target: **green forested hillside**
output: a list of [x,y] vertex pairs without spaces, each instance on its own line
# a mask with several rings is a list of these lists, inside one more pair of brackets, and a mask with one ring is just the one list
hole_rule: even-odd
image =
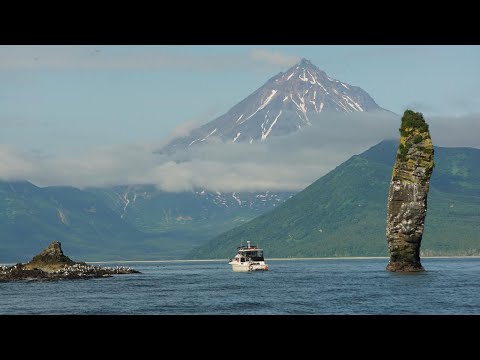
[[50,187],[40,188],[26,181],[0,182],[0,262],[25,261],[45,247],[53,240],[60,240],[65,251],[73,258],[92,261],[99,260],[137,259],[142,260],[175,259],[181,258],[195,247],[204,243],[216,235],[254,218],[287,198],[289,193],[262,194],[248,193],[227,194],[200,192],[168,193],[157,190],[154,186],[119,186],[108,188],[94,188],[82,190],[71,187]]
[[40,188],[28,182],[0,182],[0,231],[0,260],[5,261],[22,261],[27,260],[44,248],[53,240],[57,239],[61,241],[67,253],[79,258],[98,253],[99,258],[118,259],[125,250],[132,247],[131,238],[145,239],[144,235],[121,219],[91,194],[71,187]]
[[0,261],[9,262],[26,261],[45,247],[53,240],[60,240],[65,251],[75,260],[103,260],[177,258],[181,256],[193,246],[187,239],[183,241],[173,237],[168,232],[161,235],[149,234],[140,231],[123,219],[94,194],[71,187],[52,187],[40,188],[28,182],[0,182]]
[[[354,156],[272,211],[260,216],[245,224],[222,234],[192,252],[189,258],[227,258],[234,255],[236,247],[248,240],[263,247],[268,257],[373,256],[387,256],[385,232],[388,188],[398,141],[384,141],[360,155]],[[435,163],[428,200],[428,210],[422,248],[423,255],[451,255],[480,254],[480,150],[468,148],[446,148],[436,147],[435,152]]]

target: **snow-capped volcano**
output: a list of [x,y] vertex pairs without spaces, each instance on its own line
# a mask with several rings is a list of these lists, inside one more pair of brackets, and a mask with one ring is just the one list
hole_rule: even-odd
[[189,136],[173,140],[164,150],[172,152],[210,141],[214,137],[218,137],[224,142],[262,142],[273,136],[289,134],[312,124],[312,122],[319,121],[325,114],[333,112],[348,113],[386,111],[377,105],[370,95],[359,87],[353,86],[332,78],[312,64],[309,60],[303,59],[298,63],[285,72],[280,73],[269,80],[253,93],[233,107],[226,113],[206,124],[192,131]]

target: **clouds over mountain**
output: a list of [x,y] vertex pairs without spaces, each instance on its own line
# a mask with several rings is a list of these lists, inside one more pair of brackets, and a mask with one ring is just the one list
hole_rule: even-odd
[[[5,180],[22,179],[29,180],[38,185],[69,185],[79,187],[125,184],[155,184],[162,190],[176,192],[198,188],[221,191],[301,190],[353,155],[360,153],[384,139],[398,138],[399,117],[391,114],[376,115],[359,113],[348,116],[337,114],[323,120],[321,125],[317,124],[289,136],[279,136],[266,143],[223,143],[213,137],[205,145],[171,155],[160,155],[155,153],[160,143],[138,144],[94,148],[82,153],[60,154],[47,156],[21,152],[9,145],[0,145],[0,178]],[[480,148],[480,141],[476,135],[480,132],[480,115],[472,115],[464,117],[428,119],[434,144],[440,146],[463,146]]]
[[[0,151],[0,177],[4,179],[26,179],[40,185],[104,186],[118,184],[141,184],[152,183],[166,191],[179,191],[201,188],[222,191],[263,190],[300,190],[319,177],[352,155],[361,151],[386,137],[394,136],[397,124],[391,118],[367,116],[360,115],[349,117],[336,115],[328,121],[328,126],[312,126],[306,131],[301,131],[293,135],[275,138],[269,143],[223,143],[212,137],[208,143],[200,147],[171,155],[160,155],[153,152],[160,147],[158,143],[138,144],[110,147],[98,147],[82,153],[62,154],[46,157],[33,154],[22,153],[10,146],[1,146]],[[176,131],[178,135],[184,131]]]

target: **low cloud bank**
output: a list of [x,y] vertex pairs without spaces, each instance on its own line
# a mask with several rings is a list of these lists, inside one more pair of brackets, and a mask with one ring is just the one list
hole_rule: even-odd
[[[398,139],[399,117],[391,114],[376,115],[368,114],[360,114],[352,116],[337,115],[313,120],[314,125],[289,136],[273,137],[264,143],[221,143],[217,141],[201,146],[193,147],[171,156],[154,153],[165,143],[133,144],[93,148],[83,153],[42,156],[23,152],[10,145],[0,144],[0,180],[28,180],[39,186],[66,185],[83,188],[93,186],[101,187],[122,184],[154,184],[162,190],[176,192],[204,188],[214,191],[278,191],[282,190],[299,191],[330,171],[353,155],[361,153],[384,139]],[[456,118],[441,117],[428,119],[434,145],[453,147],[480,147],[480,127],[479,114]],[[186,125],[175,131],[174,136],[186,134],[191,126]]]

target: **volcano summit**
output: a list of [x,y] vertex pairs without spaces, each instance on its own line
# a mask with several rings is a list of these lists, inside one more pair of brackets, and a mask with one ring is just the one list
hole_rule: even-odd
[[253,93],[231,108],[228,112],[196,129],[192,130],[188,136],[175,139],[166,146],[165,150],[170,153],[206,142],[216,138],[226,143],[245,142],[249,143],[266,141],[271,136],[287,135],[311,125],[325,114],[330,113],[387,112],[378,106],[371,96],[361,88],[333,79],[306,59],[302,59],[299,63],[289,69],[274,76]]

